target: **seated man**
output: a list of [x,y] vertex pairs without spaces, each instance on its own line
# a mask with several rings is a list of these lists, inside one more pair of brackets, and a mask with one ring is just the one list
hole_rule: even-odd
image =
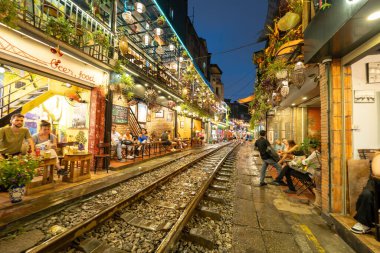
[[169,136],[171,132],[171,130],[167,130],[163,132],[161,136],[161,140],[162,144],[165,148],[166,149],[171,146],[172,143],[171,142],[169,139]]
[[[374,208],[375,192],[375,184],[374,179],[370,178],[367,183],[360,195],[356,203],[356,214],[354,218],[357,222],[351,229],[352,232],[359,234],[364,234],[369,232],[374,225],[375,219],[375,212]],[[372,174],[375,176],[380,176],[379,172],[380,170],[380,153],[377,153],[372,161]]]
[[[311,153],[306,159],[301,160],[302,167],[307,165],[307,171],[303,172],[297,170],[292,168],[289,164],[284,167],[278,177],[274,180],[272,184],[279,185],[284,184],[282,179],[285,175],[287,183],[289,189],[284,191],[287,193],[296,193],[296,190],[294,186],[292,181],[291,176],[295,177],[301,180],[310,181],[311,183],[315,170],[321,167],[320,158],[319,147],[320,149],[320,144],[316,142],[311,142],[309,149]],[[290,162],[291,163],[294,161]]]
[[123,162],[126,160],[122,159],[122,148],[121,143],[122,139],[120,133],[119,134],[116,130],[116,125],[114,124],[112,125],[111,140],[111,144],[116,150],[117,157],[118,161]]

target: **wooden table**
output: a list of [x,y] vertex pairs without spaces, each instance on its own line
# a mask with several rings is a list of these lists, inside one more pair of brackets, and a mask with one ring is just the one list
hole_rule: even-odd
[[34,193],[53,188],[54,186],[54,180],[53,180],[55,164],[56,164],[56,158],[44,158],[42,162],[41,167],[43,170],[42,176],[42,180],[36,181],[30,182],[32,183],[27,184],[26,189],[26,195]]
[[90,171],[92,159],[93,155],[90,153],[87,153],[83,154],[66,154],[64,157],[62,162],[65,169],[68,171],[68,175],[63,176],[62,181],[67,182],[71,182],[71,183],[80,181],[91,178]]

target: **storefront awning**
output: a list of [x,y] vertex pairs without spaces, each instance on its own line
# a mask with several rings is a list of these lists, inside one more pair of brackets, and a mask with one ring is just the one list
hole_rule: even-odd
[[379,20],[368,20],[369,15],[380,10],[380,1],[376,0],[361,1],[334,1],[330,8],[318,12],[307,27],[304,33],[305,46],[304,47],[304,57],[305,63],[320,62],[326,57],[340,58],[347,54],[380,32]]
[[237,101],[241,104],[249,103],[249,102],[253,101],[253,100],[255,96],[254,94],[252,95],[251,95],[245,98],[238,99]]

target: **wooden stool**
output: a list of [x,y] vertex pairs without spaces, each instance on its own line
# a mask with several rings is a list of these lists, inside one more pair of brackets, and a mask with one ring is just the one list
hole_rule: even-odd
[[42,176],[42,180],[32,182],[26,185],[26,195],[45,190],[50,189],[54,187],[54,182],[53,178],[54,174],[54,170],[56,162],[56,158],[47,158],[45,159],[44,159],[41,165],[41,167],[43,170]]
[[92,154],[76,154],[72,155],[66,154],[63,160],[64,166],[64,168],[70,173],[67,175],[63,176],[63,177],[62,181],[67,182],[71,182],[71,183],[80,181],[91,178],[90,171],[92,156]]

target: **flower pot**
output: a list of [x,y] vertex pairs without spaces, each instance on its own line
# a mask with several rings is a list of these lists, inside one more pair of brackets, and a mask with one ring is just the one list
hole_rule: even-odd
[[12,203],[17,203],[22,201],[22,197],[24,196],[25,192],[25,186],[12,186],[12,187],[8,189],[8,190],[10,197]]

